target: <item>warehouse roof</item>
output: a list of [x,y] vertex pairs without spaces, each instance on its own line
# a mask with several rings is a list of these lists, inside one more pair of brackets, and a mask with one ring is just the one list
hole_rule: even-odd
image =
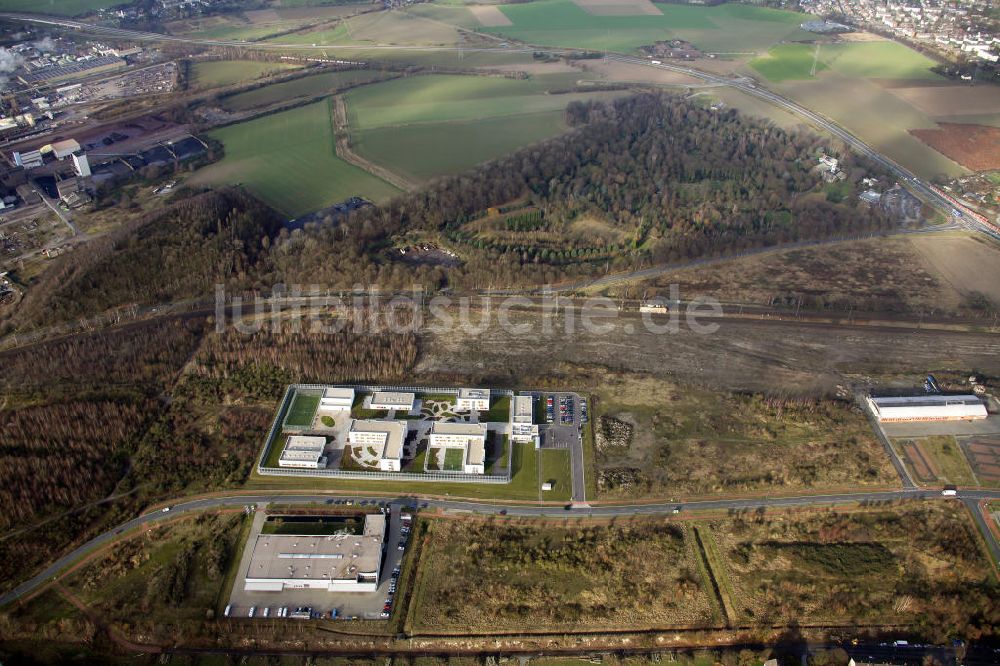
[[246,577],[251,579],[356,580],[362,574],[370,576],[377,574],[380,563],[385,530],[385,516],[381,514],[368,514],[366,518],[362,535],[346,534],[323,536],[279,535],[260,534],[256,539]]
[[872,402],[880,408],[893,407],[938,407],[950,405],[982,405],[982,400],[974,395],[923,395],[919,396],[887,397],[871,397]]

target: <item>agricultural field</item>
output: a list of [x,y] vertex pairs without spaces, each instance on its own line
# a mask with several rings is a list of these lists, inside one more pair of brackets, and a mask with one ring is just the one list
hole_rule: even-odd
[[820,60],[828,65],[831,70],[842,75],[858,78],[891,79],[926,79],[934,81],[944,81],[942,77],[929,70],[936,62],[898,42],[886,40],[885,41],[851,42],[823,45],[820,51]]
[[191,87],[203,89],[221,87],[254,80],[272,74],[297,68],[296,65],[268,62],[236,60],[216,60],[192,63]]
[[814,76],[813,71],[814,63],[816,73],[826,69],[828,64],[816,58],[816,47],[812,45],[800,44],[781,44],[770,49],[766,55],[751,60],[748,65],[771,81],[776,82],[794,79],[806,79]]
[[199,171],[188,181],[193,184],[214,185],[241,183],[264,201],[286,215],[294,217],[326,207],[354,196],[361,196],[374,201],[383,201],[397,192],[391,185],[338,158],[335,153],[330,103],[324,100],[282,112],[212,131],[210,135],[224,144],[226,153],[222,160]]
[[419,182],[445,174],[458,172],[487,160],[499,157],[526,145],[557,135],[566,129],[562,111],[570,101],[585,99],[608,99],[618,94],[609,92],[548,94],[573,88],[577,79],[575,72],[535,75],[525,81],[498,77],[471,77],[436,75],[403,78],[355,89],[345,94],[352,145],[360,155]]
[[589,12],[571,0],[537,0],[527,3],[504,5],[498,7],[513,25],[482,27],[483,31],[538,45],[630,52],[656,41],[679,38],[689,41],[703,51],[727,55],[742,56],[765,51],[777,42],[799,40],[810,41],[814,36],[802,30],[798,25],[809,15],[737,4],[724,4],[713,7],[656,3],[657,15],[608,16]]
[[627,443],[596,447],[598,495],[605,498],[698,497],[730,493],[766,492],[775,493],[843,487],[895,487],[899,483],[887,457],[861,410],[850,402],[827,399],[788,399],[678,387],[657,379],[629,375],[617,377],[595,391],[593,411],[598,418],[609,417],[630,425],[634,433]]
[[386,76],[382,71],[360,69],[354,70],[327,72],[303,77],[266,86],[227,97],[223,101],[223,107],[231,111],[243,111],[259,107],[264,107],[302,97],[310,97],[334,92],[343,88],[379,80]]
[[278,36],[270,40],[280,44],[329,45],[453,45],[463,42],[464,38],[454,26],[427,19],[420,16],[400,11],[390,11],[357,15],[340,21],[333,27],[324,26],[320,29]]

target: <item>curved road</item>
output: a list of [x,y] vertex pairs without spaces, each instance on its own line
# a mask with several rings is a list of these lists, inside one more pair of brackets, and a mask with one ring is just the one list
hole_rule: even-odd
[[[459,500],[418,500],[413,498],[306,494],[299,495],[257,494],[231,495],[181,501],[171,507],[169,511],[157,510],[135,517],[97,536],[57,560],[40,573],[0,597],[0,607],[18,600],[56,577],[63,570],[90,552],[117,539],[124,532],[171,518],[181,513],[246,506],[250,504],[263,505],[273,502],[284,504],[322,504],[335,499],[343,499],[411,503],[420,502],[428,507],[446,510],[518,516],[597,517],[671,515],[678,511],[685,513],[692,510],[754,510],[762,508],[813,506],[860,502],[884,502],[919,499],[943,499],[933,490],[906,489],[896,491],[851,493],[768,498],[728,499],[632,505],[584,506],[565,506],[509,505]],[[1000,546],[984,521],[977,505],[980,500],[1000,500],[1000,491],[971,490],[959,492],[958,497],[972,512],[995,559],[1000,559]]]

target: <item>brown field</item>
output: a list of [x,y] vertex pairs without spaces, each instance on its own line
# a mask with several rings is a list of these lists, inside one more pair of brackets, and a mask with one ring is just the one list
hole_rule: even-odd
[[811,109],[817,110],[851,131],[870,144],[923,177],[932,178],[940,174],[952,176],[965,175],[966,169],[907,132],[913,129],[933,129],[937,126],[933,119],[877,82],[826,71],[821,85],[814,81],[790,81],[774,85],[777,91],[787,95]]
[[697,623],[705,627],[729,626],[746,628],[812,624],[913,625],[915,631],[946,632],[991,607],[996,589],[991,566],[967,511],[957,503],[941,502],[876,509],[826,511],[737,513],[726,517],[690,516],[664,521],[640,519],[577,525],[555,522],[478,518],[432,519],[420,523],[426,530],[407,629],[412,634],[525,631],[592,631],[610,627],[678,629]]
[[734,394],[673,385],[664,381],[632,375],[610,375],[594,391],[594,413],[632,424],[635,432],[629,446],[597,452],[596,469],[599,496],[613,498],[705,496],[720,493],[766,491],[785,492],[805,488],[831,488],[848,485],[891,486],[897,484],[886,455],[859,409],[849,402],[818,399],[787,400],[752,394]]
[[[640,289],[661,290],[664,296],[669,285],[677,283],[682,298],[712,296],[726,303],[769,305],[815,309],[845,310],[851,307],[868,311],[913,312],[928,308],[955,312],[961,307],[969,283],[963,281],[955,285],[924,257],[916,243],[927,243],[928,251],[943,254],[943,261],[953,261],[967,240],[970,249],[982,252],[983,256],[975,255],[970,268],[961,262],[955,267],[945,263],[944,268],[982,281],[983,271],[996,271],[1000,280],[1000,253],[963,236],[928,235],[914,238],[886,238],[830,244],[817,247],[775,251],[701,267],[682,269],[664,274],[631,289],[633,295]],[[945,252],[953,240],[958,241],[955,251]]]
[[600,16],[628,16],[651,15],[659,15],[663,13],[649,0],[573,0],[576,4],[589,14]]
[[917,477],[917,480],[925,483],[934,481],[938,478],[938,474],[931,461],[925,454],[919,443],[910,440],[901,443],[902,453],[912,467]]
[[890,88],[891,93],[932,117],[943,116],[955,116],[981,114],[995,114],[1000,112],[1000,87],[985,85],[972,87],[967,85],[932,85],[928,86]]
[[993,484],[1000,483],[1000,439],[980,439],[969,442],[964,445],[968,458],[980,482]]
[[485,27],[508,26],[513,24],[508,18],[496,5],[470,5],[467,7],[480,24]]
[[855,32],[851,33],[846,33],[838,35],[838,37],[841,41],[850,42],[867,42],[888,41],[887,38],[881,36],[873,33],[863,32]]
[[983,295],[995,304],[1000,304],[1000,252],[995,245],[964,234],[916,235],[907,240],[919,254],[920,262],[929,273],[949,287],[951,292],[966,300],[972,295],[978,293]]
[[1000,128],[973,124],[949,123],[938,123],[938,129],[910,129],[910,133],[949,158],[967,168],[976,171],[995,169],[1000,168]]

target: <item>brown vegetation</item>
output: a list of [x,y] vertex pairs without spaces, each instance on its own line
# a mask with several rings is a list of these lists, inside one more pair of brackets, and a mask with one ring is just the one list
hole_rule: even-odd
[[983,125],[952,123],[938,123],[938,129],[912,129],[908,131],[925,143],[954,161],[971,170],[978,171],[1000,168],[1000,128]]

